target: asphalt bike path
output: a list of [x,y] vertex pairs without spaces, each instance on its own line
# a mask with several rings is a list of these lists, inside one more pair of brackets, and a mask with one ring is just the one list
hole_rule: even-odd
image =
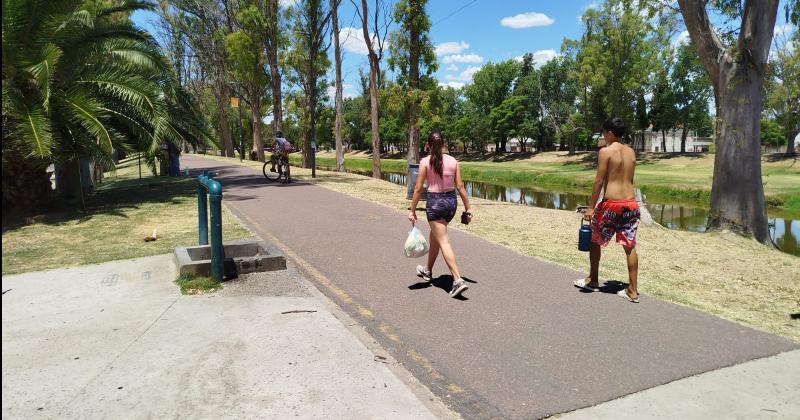
[[[799,348],[788,340],[687,308],[643,296],[640,304],[632,304],[614,295],[625,284],[610,280],[600,293],[583,293],[571,283],[586,274],[532,258],[458,230],[449,231],[462,274],[471,286],[459,300],[447,295],[453,280],[440,257],[430,284],[415,276],[415,267],[425,260],[404,258],[401,248],[410,227],[405,213],[302,182],[288,184],[268,183],[258,170],[185,154],[182,162],[196,175],[203,169],[214,170],[223,186],[223,202],[258,235],[274,242],[311,274],[320,289],[360,322],[407,369],[452,408],[467,418],[538,418],[591,406],[682,378]],[[427,234],[423,210],[419,227]]]

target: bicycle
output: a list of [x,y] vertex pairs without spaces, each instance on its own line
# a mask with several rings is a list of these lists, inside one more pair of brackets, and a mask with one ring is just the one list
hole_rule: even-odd
[[290,183],[291,181],[289,161],[287,157],[273,153],[269,160],[265,161],[262,170],[264,177],[270,182],[278,181],[283,177],[285,183]]

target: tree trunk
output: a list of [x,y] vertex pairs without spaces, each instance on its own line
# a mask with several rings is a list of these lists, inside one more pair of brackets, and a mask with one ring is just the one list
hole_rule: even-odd
[[[376,54],[369,31],[369,27],[367,19],[368,14],[367,1],[362,0],[362,11],[361,15],[362,21],[362,30],[366,46],[367,46],[370,66],[369,82],[370,102],[371,131],[372,147],[372,175],[374,178],[381,179],[380,157],[381,149],[379,130],[378,91],[378,80],[380,73],[380,65],[377,54]],[[378,12],[376,9],[376,22]]]
[[665,131],[663,130],[661,131],[662,135],[662,152],[666,153],[667,152],[666,147]]
[[760,145],[760,121],[763,80],[777,14],[779,0],[748,1],[744,3],[739,34],[735,46],[726,47],[716,34],[706,10],[706,0],[678,0],[683,17],[692,42],[712,81],[718,112],[718,130],[711,198],[711,207],[708,225],[710,229],[729,229],[734,232],[752,234],[759,242],[770,243],[767,217],[761,172]]
[[223,156],[232,157],[235,155],[234,154],[231,129],[228,123],[228,118],[227,111],[230,99],[230,92],[228,88],[218,84],[216,89],[217,97],[217,122],[223,142],[220,146]]
[[270,60],[271,84],[272,92],[273,116],[273,126],[275,132],[282,131],[282,123],[283,119],[282,114],[282,108],[281,77],[277,63],[273,64]]
[[795,140],[793,136],[792,135],[793,133],[789,130],[787,130],[787,146],[785,154],[786,157],[790,157],[795,155]]
[[381,146],[379,132],[379,119],[378,100],[377,79],[378,67],[377,58],[373,58],[371,53],[370,62],[370,74],[369,78],[370,104],[371,128],[372,152],[372,176],[377,179],[381,178],[380,156],[381,150]]
[[251,107],[253,128],[253,150],[256,154],[257,160],[260,162],[264,162],[265,158],[264,153],[264,144],[261,131],[261,125],[260,102],[254,101]]
[[278,0],[268,0],[267,5],[268,26],[267,35],[264,39],[265,41],[266,58],[270,69],[270,86],[272,90],[273,120],[273,139],[277,131],[282,131],[282,104],[281,77],[278,56],[278,40],[280,29],[278,25],[279,11]]
[[685,149],[688,130],[686,123],[684,123],[684,126],[682,130],[681,139],[681,151],[680,149],[681,154],[683,154],[687,151]]
[[722,71],[722,77],[726,92],[722,97],[720,124],[720,135],[716,142],[716,149],[711,197],[711,210],[708,227],[715,229],[729,229],[738,233],[750,233],[760,242],[769,242],[768,224],[761,171],[760,146],[760,114],[762,77],[756,70],[735,66]]
[[25,158],[23,154],[11,149],[7,149],[4,144],[2,171],[2,182],[3,208],[7,204],[18,210],[21,215],[34,215],[44,213],[52,197],[51,182],[47,170],[48,162],[35,159]]
[[408,111],[409,115],[408,147],[407,162],[411,164],[419,163],[420,155],[420,134],[418,118],[419,109],[418,96],[420,85],[419,67],[420,55],[420,34],[418,29],[412,19],[408,19],[409,43],[409,89],[412,96]]
[[341,70],[342,60],[339,37],[338,14],[338,10],[339,0],[332,0],[331,11],[331,16],[333,28],[335,65],[335,86],[336,90],[335,97],[335,127],[334,131],[336,156],[336,172],[345,172],[344,154],[342,136],[343,110],[343,94],[342,75]]

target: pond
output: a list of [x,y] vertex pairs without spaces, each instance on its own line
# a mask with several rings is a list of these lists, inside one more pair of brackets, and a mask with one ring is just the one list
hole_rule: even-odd
[[[575,210],[577,206],[587,204],[590,199],[590,194],[559,191],[537,187],[519,187],[471,181],[465,181],[465,187],[469,196],[498,201],[552,209]],[[655,221],[669,229],[683,230],[701,232],[705,231],[709,210],[701,206],[683,203],[668,203],[648,202],[646,206]],[[778,210],[770,210],[769,214],[770,236],[781,250],[790,254],[800,256],[800,217],[793,217]],[[382,179],[400,185],[406,185],[406,173],[382,172]],[[358,171],[349,171],[369,176],[372,172]]]

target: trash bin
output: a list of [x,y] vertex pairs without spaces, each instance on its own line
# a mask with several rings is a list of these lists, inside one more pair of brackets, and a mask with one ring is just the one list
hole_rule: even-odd
[[[408,168],[407,179],[407,199],[412,199],[414,187],[416,183],[419,170],[419,164],[409,164]],[[424,201],[427,199],[427,185],[423,185],[423,190],[421,196],[421,200]]]

